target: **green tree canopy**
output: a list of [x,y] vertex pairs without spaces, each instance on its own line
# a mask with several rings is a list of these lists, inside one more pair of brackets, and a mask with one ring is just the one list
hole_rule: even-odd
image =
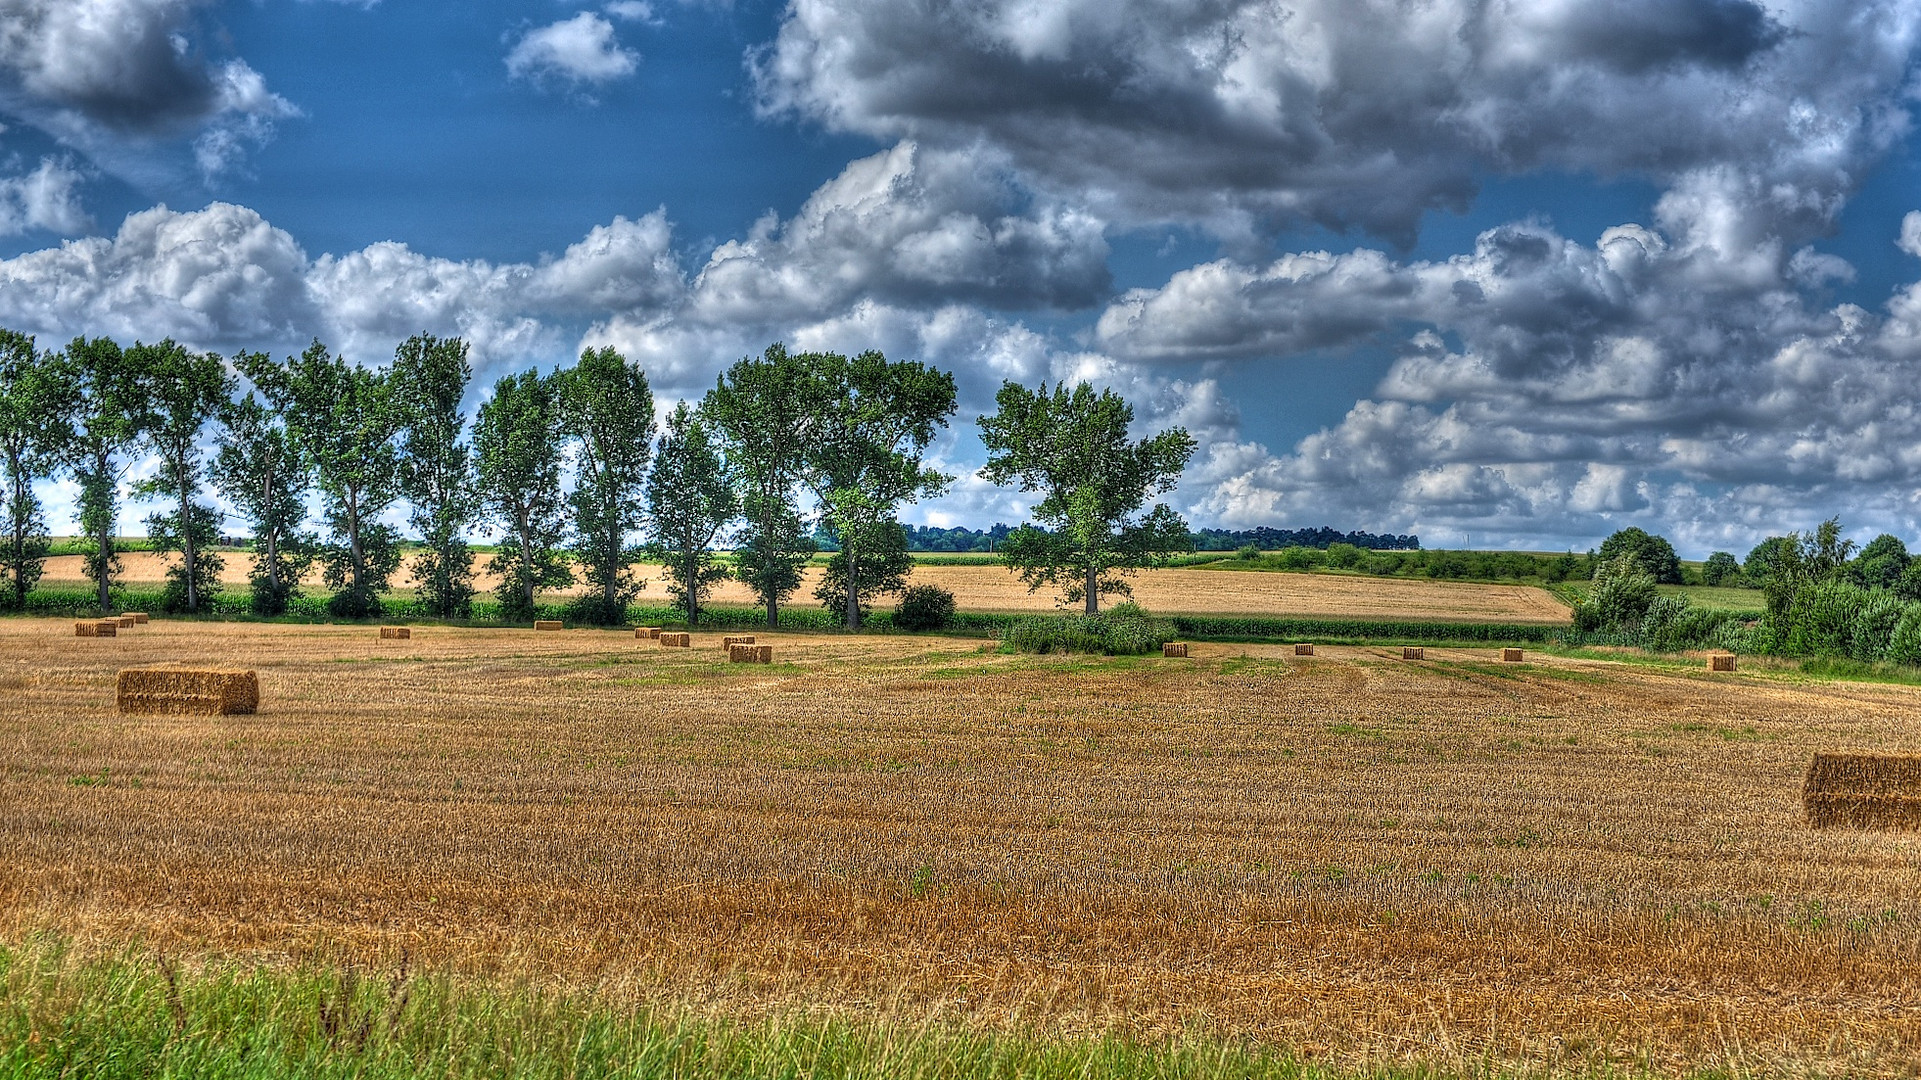
[[66,443],[66,459],[80,488],[77,504],[79,523],[86,544],[85,571],[96,587],[101,613],[113,610],[113,578],[122,566],[114,543],[120,502],[119,485],[130,465],[129,454],[137,442],[142,405],[139,373],[134,361],[112,338],[75,338],[57,360],[56,371],[72,393],[72,436]]
[[460,407],[471,375],[466,341],[419,334],[398,346],[391,374],[401,433],[399,464],[400,487],[411,507],[411,523],[421,536],[424,547],[410,573],[429,614],[458,618],[468,616],[474,592],[471,551],[465,534],[479,508],[472,451],[462,439],[465,418]]
[[[220,448],[208,471],[217,488],[249,523],[255,560],[250,576],[252,611],[263,616],[284,614],[315,556],[315,538],[301,528],[306,516],[305,497],[311,483],[310,470],[298,450],[280,412],[250,392],[221,410]],[[273,366],[266,354],[244,353],[234,356],[234,365],[244,373]]]
[[683,609],[689,626],[697,623],[703,597],[712,584],[729,576],[711,547],[739,510],[736,495],[723,467],[723,459],[705,420],[683,401],[668,415],[647,483],[649,553],[665,565],[670,593]]
[[490,517],[503,527],[504,537],[488,568],[502,577],[497,593],[503,605],[503,615],[511,621],[530,621],[534,616],[537,590],[570,586],[574,576],[562,556],[565,521],[560,472],[564,448],[552,380],[531,371],[497,381],[491,398],[480,407],[474,438],[482,502]]
[[744,526],[736,539],[735,572],[764,605],[769,628],[778,626],[779,606],[801,585],[803,568],[817,548],[799,510],[797,496],[813,441],[826,411],[826,384],[815,376],[806,356],[789,354],[783,345],[775,342],[759,358],[747,357],[733,364],[702,401],[701,413],[709,418],[724,450],[727,468],[739,489]]
[[611,625],[624,621],[628,606],[641,589],[631,570],[637,553],[629,538],[645,524],[643,496],[651,454],[655,411],[654,399],[644,371],[610,347],[584,351],[575,367],[554,376],[561,427],[577,448],[578,482],[568,501],[573,513],[573,551],[591,591],[573,605],[578,616],[592,623]]
[[217,511],[198,500],[206,464],[200,436],[230,400],[236,382],[219,354],[194,352],[168,339],[152,345],[137,343],[127,352],[131,363],[141,374],[140,412],[137,421],[145,445],[159,461],[159,472],[135,486],[137,497],[172,500],[175,510],[151,515],[145,523],[157,551],[180,554],[182,562],[168,571],[169,582],[163,602],[165,609],[199,612],[205,599],[218,590],[223,560],[210,550],[219,540],[221,519]]
[[51,542],[33,483],[54,476],[60,465],[60,455],[71,435],[69,417],[75,406],[68,381],[56,370],[54,359],[38,350],[33,338],[10,330],[0,330],[0,481],[4,481],[4,548],[0,552],[0,569],[7,577],[8,606],[16,610],[25,608],[26,596],[40,578]]
[[1739,584],[1742,574],[1741,564],[1731,552],[1717,551],[1712,553],[1703,565],[1702,578],[1704,584],[1711,586],[1729,586]]
[[801,358],[817,380],[809,399],[818,416],[807,450],[805,481],[818,499],[821,516],[840,542],[848,582],[843,609],[850,630],[860,626],[859,596],[872,592],[863,546],[879,535],[883,523],[897,521],[899,505],[943,492],[951,478],[924,465],[924,453],[957,405],[953,375],[914,361],[889,361],[878,351],[867,351],[851,359],[832,353],[807,354]]
[[1904,542],[1891,534],[1883,533],[1872,540],[1863,548],[1853,564],[1854,577],[1865,587],[1893,589],[1897,587],[1911,560]]
[[1604,561],[1625,555],[1636,560],[1661,584],[1682,584],[1682,579],[1679,559],[1670,543],[1664,538],[1636,527],[1629,527],[1618,531],[1604,540],[1599,549],[1599,558]]
[[389,373],[347,363],[316,340],[300,357],[278,364],[264,358],[243,368],[243,373],[286,418],[287,426],[303,459],[311,464],[331,541],[321,549],[327,584],[336,590],[328,610],[338,616],[360,618],[380,613],[380,598],[400,560],[397,531],[378,519],[400,496],[398,436],[403,420]]
[[1126,577],[1144,566],[1162,565],[1171,554],[1193,548],[1186,522],[1164,503],[1142,513],[1148,497],[1172,490],[1196,448],[1195,440],[1182,428],[1172,428],[1136,442],[1128,436],[1133,407],[1112,391],[1095,392],[1088,383],[1032,391],[1008,381],[997,394],[998,412],[978,421],[990,456],[981,474],[996,484],[1018,483],[1021,491],[1042,493],[1031,514],[1044,528],[1025,527],[1012,533],[1000,547],[1009,567],[1019,572],[1031,591],[1047,584],[1059,589],[1066,603],[1084,603],[1086,614],[1098,614],[1101,595],[1132,595]]

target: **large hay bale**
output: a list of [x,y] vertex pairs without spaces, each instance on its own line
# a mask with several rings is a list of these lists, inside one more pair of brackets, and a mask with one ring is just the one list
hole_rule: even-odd
[[105,619],[76,622],[75,633],[77,637],[117,637],[119,626],[118,619]]
[[1424,647],[1404,647],[1403,652],[1403,660],[1424,660]]
[[1501,658],[1503,662],[1524,662],[1524,650],[1520,648],[1503,648]]
[[756,638],[753,634],[743,636],[727,636],[723,638],[723,646],[729,648],[735,645],[752,645],[756,643]]
[[123,669],[117,678],[117,702],[120,713],[129,714],[229,715],[254,713],[258,707],[259,693],[256,673],[249,670],[183,669]]
[[1896,830],[1921,830],[1921,757],[1848,754],[1816,754],[1804,782],[1804,807],[1810,824],[1817,828],[1850,828]]
[[662,647],[685,648],[691,648],[691,634],[687,632],[662,632],[658,639]]
[[759,645],[748,643],[736,643],[728,647],[729,663],[748,663],[771,664],[773,657],[773,647],[769,645]]
[[1294,652],[1296,656],[1311,656],[1315,655],[1314,645],[1307,643],[1297,643],[1294,648]]
[[379,630],[379,637],[383,640],[409,640],[411,636],[411,628],[399,626],[381,626]]
[[150,617],[148,613],[144,612],[125,612],[122,617],[132,619],[135,625],[143,625],[150,623]]
[[564,629],[564,621],[560,620],[536,620],[534,624],[534,629],[538,631],[559,631]]
[[1188,658],[1188,647],[1187,643],[1168,642],[1163,644],[1163,658]]
[[1731,672],[1736,671],[1735,656],[1728,654],[1719,654],[1710,656],[1708,666],[1710,671],[1725,672]]
[[115,621],[118,628],[131,628],[136,625],[136,620],[129,615],[124,614],[117,617]]

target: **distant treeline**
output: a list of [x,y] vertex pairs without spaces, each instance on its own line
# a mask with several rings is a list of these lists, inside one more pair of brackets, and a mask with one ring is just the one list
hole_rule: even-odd
[[[1296,547],[1324,550],[1335,544],[1345,543],[1358,548],[1379,551],[1408,551],[1420,549],[1419,537],[1414,535],[1374,534],[1363,531],[1340,532],[1326,526],[1312,529],[1281,529],[1264,527],[1248,530],[1203,529],[1191,534],[1196,551],[1235,551],[1251,545],[1265,551]],[[995,552],[1015,527],[996,522],[989,530],[975,530],[964,527],[942,528],[927,526],[907,526],[908,550],[919,552]],[[831,549],[831,537],[816,537],[824,549]]]
[[1194,534],[1195,549],[1206,551],[1234,551],[1251,545],[1262,550],[1277,550],[1293,547],[1311,548],[1324,550],[1335,544],[1346,544],[1366,550],[1418,550],[1422,547],[1417,535],[1374,534],[1363,531],[1340,532],[1324,526],[1311,529],[1282,529],[1263,527],[1247,530],[1202,529]]

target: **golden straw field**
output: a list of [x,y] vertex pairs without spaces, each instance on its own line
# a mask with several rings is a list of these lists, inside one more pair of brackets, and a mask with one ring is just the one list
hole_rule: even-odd
[[[1195,1032],[1290,1046],[1326,1060],[1730,1069],[1762,1074],[1914,1075],[1921,1043],[1921,834],[1811,830],[1802,817],[1800,782],[1816,750],[1921,753],[1921,688],[1811,681],[1795,674],[1541,656],[1503,665],[1496,650],[1431,648],[1415,663],[1386,648],[1195,645],[1193,659],[1006,656],[968,639],[773,634],[774,665],[726,664],[717,633],[670,651],[622,633],[418,628],[410,641],[378,640],[374,627],[155,622],[114,639],[76,640],[68,621],[0,620],[0,938],[49,931],[105,949],[130,941],[179,953],[397,963],[688,1000],[747,1015],[794,1007],[1054,1032],[1116,1031],[1149,1039]],[[119,717],[112,706],[118,669],[178,662],[258,671],[258,715]]]
[[[1143,571],[1132,580],[1136,600],[1157,614],[1259,615],[1563,624],[1570,621],[1570,610],[1542,588],[1521,585],[1465,583],[1318,574],[1167,569]],[[1030,592],[1015,574],[999,565],[922,565],[915,568],[911,583],[940,585],[952,591],[962,611],[1017,612],[1056,610],[1055,598],[1049,591]],[[123,552],[124,571],[117,579],[126,584],[155,588],[164,581],[168,560],[150,552]],[[87,587],[79,555],[47,559],[46,584],[72,588]],[[756,607],[752,591],[737,581],[722,581],[710,592],[708,603]],[[639,598],[642,603],[666,604],[662,567],[642,564],[635,571],[648,585]],[[221,579],[230,587],[245,588],[251,556],[227,552]],[[823,571],[817,565],[805,571],[805,582],[792,601],[798,606],[818,606],[811,594]],[[476,586],[485,592],[498,587],[498,575],[476,573]],[[405,566],[392,578],[396,587],[409,584],[409,568]],[[542,596],[576,594],[579,587]],[[309,581],[321,593],[317,571]],[[876,605],[883,610],[892,606],[885,597]]]

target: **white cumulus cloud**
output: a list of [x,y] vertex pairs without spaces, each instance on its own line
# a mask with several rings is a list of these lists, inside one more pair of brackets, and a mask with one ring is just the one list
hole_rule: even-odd
[[605,18],[593,12],[581,12],[574,17],[529,31],[509,50],[505,62],[511,76],[530,80],[559,79],[575,85],[608,83],[631,76],[638,69],[639,54],[620,46],[613,25]]

